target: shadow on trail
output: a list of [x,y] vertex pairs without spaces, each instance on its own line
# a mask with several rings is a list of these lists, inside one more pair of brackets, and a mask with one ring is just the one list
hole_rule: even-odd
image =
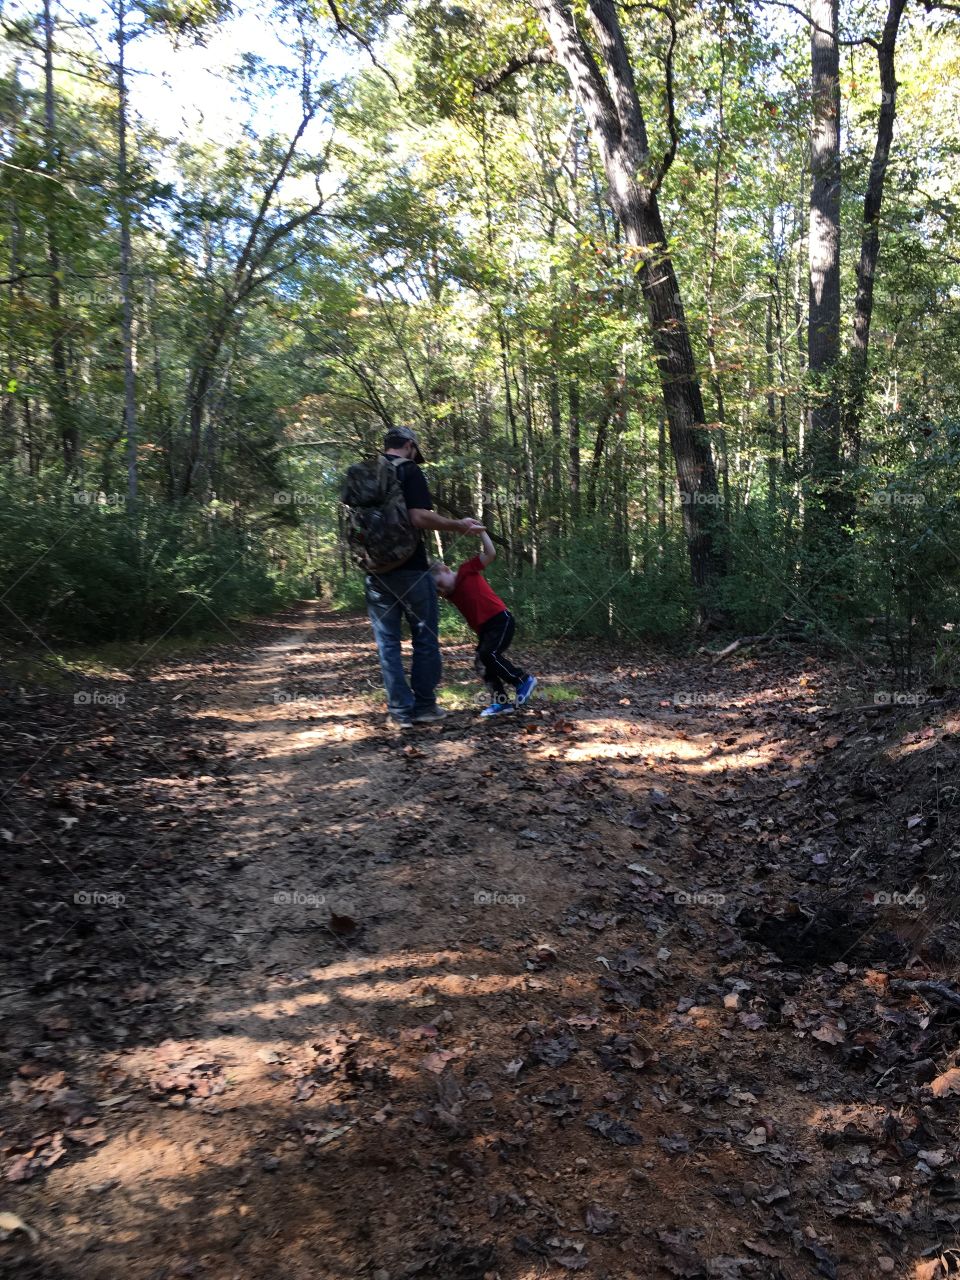
[[[910,923],[855,902],[876,884],[864,831],[825,818],[807,782],[822,749],[806,695],[749,668],[737,675],[658,667],[640,677],[603,669],[573,710],[540,706],[512,723],[485,725],[467,713],[409,738],[385,729],[368,696],[377,671],[366,625],[309,610],[271,629],[276,644],[179,665],[138,687],[133,712],[78,725],[72,750],[37,762],[13,810],[47,851],[15,865],[32,908],[12,951],[22,976],[3,1048],[11,1074],[27,1059],[82,1082],[109,1137],[17,1187],[16,1209],[28,1222],[66,1222],[36,1249],[14,1245],[25,1276],[219,1276],[361,1277],[526,1280],[576,1271],[599,1280],[674,1274],[761,1277],[862,1274],[891,1252],[904,1268],[945,1217],[920,1183],[895,1187],[885,1174],[939,1139],[900,1075],[921,1054],[935,1059],[954,1028],[948,1011],[889,1014],[890,988],[857,972],[906,959]],[[125,893],[124,911],[71,901],[76,878]],[[61,1121],[52,1095],[11,1129],[16,1144]],[[715,705],[677,712],[674,692],[698,681]],[[818,813],[829,857],[820,861],[803,824]],[[841,899],[818,932],[805,912],[835,894]],[[313,701],[279,703],[273,691]]]

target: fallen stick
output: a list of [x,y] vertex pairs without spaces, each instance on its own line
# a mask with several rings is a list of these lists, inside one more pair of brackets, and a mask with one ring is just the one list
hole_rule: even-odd
[[738,638],[719,651],[712,651],[703,645],[698,651],[699,653],[711,655],[711,666],[744,646],[760,643],[772,638],[764,636],[750,636]]
[[893,980],[890,984],[891,988],[895,990],[936,996],[955,1007],[960,1009],[960,994],[942,983],[926,980],[913,981],[899,980]]

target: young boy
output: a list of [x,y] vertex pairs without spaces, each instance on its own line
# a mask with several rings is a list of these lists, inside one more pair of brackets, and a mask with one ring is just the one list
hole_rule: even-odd
[[496,557],[496,550],[488,534],[484,530],[481,534],[482,553],[463,563],[456,572],[440,561],[435,561],[429,566],[439,594],[455,605],[478,635],[476,666],[494,696],[495,701],[480,713],[486,717],[512,712],[515,708],[507,699],[504,683],[512,685],[516,691],[516,705],[522,705],[528,700],[537,684],[536,676],[526,674],[504,657],[514,635],[515,623],[512,615],[484,578],[483,571]]

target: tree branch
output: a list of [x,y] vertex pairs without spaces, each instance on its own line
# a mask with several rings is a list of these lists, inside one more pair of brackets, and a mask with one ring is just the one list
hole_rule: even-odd
[[600,71],[593,53],[580,31],[569,0],[532,0],[549,34],[559,62],[564,66],[591,126],[611,152],[622,143],[622,131],[615,103],[606,81]]
[[234,269],[235,293],[241,289],[243,277],[252,275],[263,260],[263,253],[255,253],[258,238],[274,196],[286,175],[300,141],[316,113],[316,107],[310,107],[304,113],[302,120],[289,144],[278,168],[263,194],[246,241]]
[[348,36],[355,40],[367,53],[373,65],[390,80],[398,96],[402,97],[398,83],[392,73],[380,63],[375,54],[371,42],[342,18],[335,0],[327,0],[327,5],[334,20],[338,34]]
[[630,8],[644,8],[661,14],[666,17],[670,25],[670,37],[665,58],[665,91],[667,114],[667,121],[670,143],[654,176],[650,188],[651,195],[657,194],[675,158],[679,142],[679,133],[675,107],[674,54],[678,36],[676,19],[671,9],[663,5],[638,0],[638,3],[624,6]]
[[[770,4],[787,9],[794,13],[819,33],[827,35],[832,38],[833,34],[815,23],[810,16],[797,6],[787,0],[758,0],[762,4]],[[878,43],[873,37],[859,37],[861,38],[838,39],[837,44],[842,47],[853,47],[865,44],[878,49]]]
[[526,67],[555,64],[557,60],[553,49],[543,48],[532,50],[522,55],[515,56],[508,61],[503,68],[486,73],[475,81],[474,92],[492,93],[502,83]]
[[623,141],[633,153],[634,163],[647,155],[648,147],[645,124],[640,110],[633,69],[613,0],[588,0],[588,15],[602,53],[608,88],[615,105]]

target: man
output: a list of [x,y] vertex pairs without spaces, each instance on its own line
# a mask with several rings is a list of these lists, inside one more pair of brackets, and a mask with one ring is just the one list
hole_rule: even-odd
[[[390,716],[404,729],[441,720],[447,714],[437,706],[435,691],[441,677],[442,663],[437,633],[439,611],[437,590],[429,567],[422,536],[418,537],[416,550],[402,565],[386,573],[366,577],[366,602],[377,645]],[[418,464],[423,462],[417,435],[408,427],[395,427],[385,434],[382,453],[389,458],[404,459],[396,467],[411,525],[418,531],[429,530],[461,534],[478,534],[484,526],[474,518],[449,519],[436,514],[427,481]],[[403,666],[401,646],[402,620],[406,618],[414,644],[409,684]]]

